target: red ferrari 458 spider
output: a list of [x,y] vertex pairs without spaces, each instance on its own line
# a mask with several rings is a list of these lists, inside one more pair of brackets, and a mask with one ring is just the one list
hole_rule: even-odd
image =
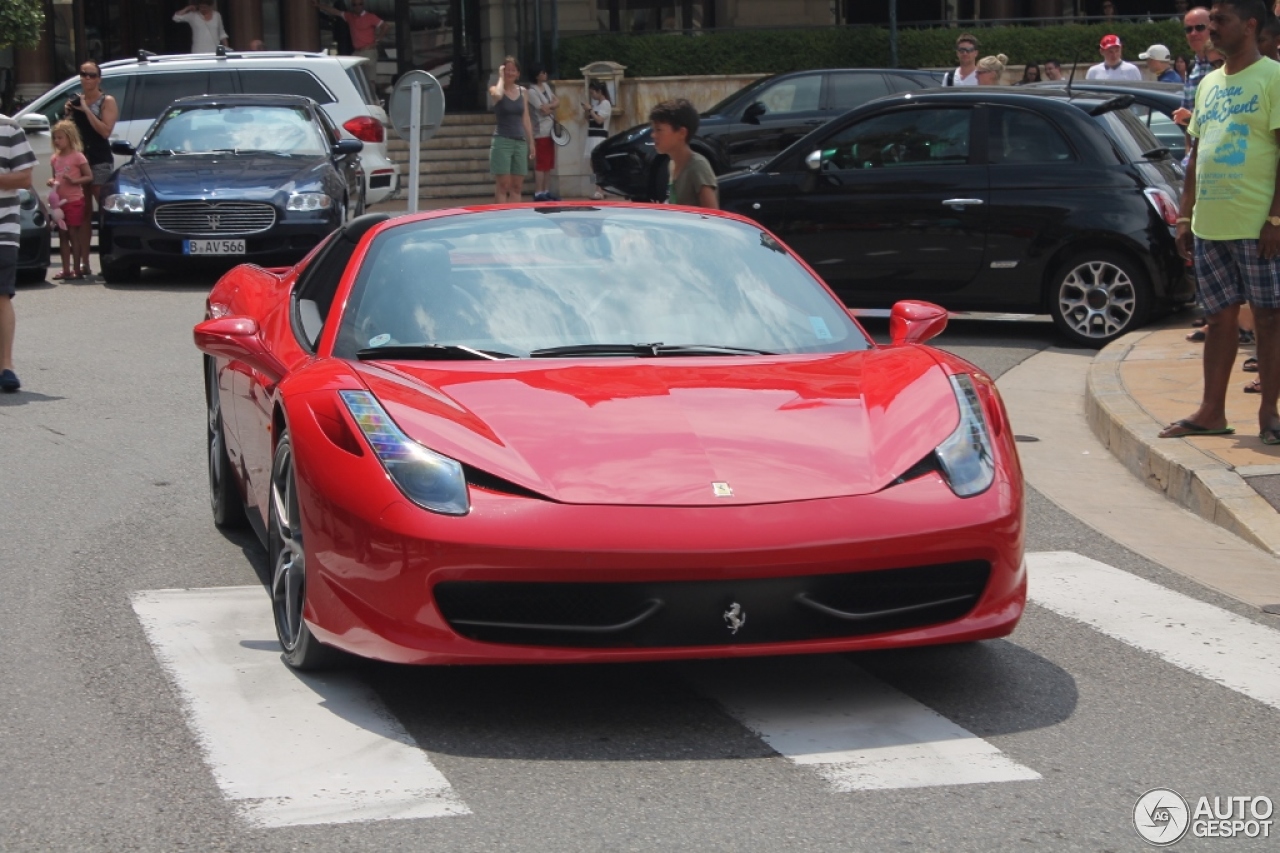
[[292,269],[239,266],[216,283],[194,340],[206,355],[210,497],[217,525],[250,521],[269,551],[271,600],[285,660],[301,670],[329,663],[337,650],[386,661],[423,664],[616,661],[829,652],[969,641],[1009,634],[1025,608],[1022,476],[1008,419],[991,379],[970,363],[922,344],[945,327],[946,312],[925,302],[902,302],[892,310],[890,346],[877,346],[811,269],[759,225],[733,215],[662,206],[559,204],[445,210],[395,218],[374,214],[352,220]]

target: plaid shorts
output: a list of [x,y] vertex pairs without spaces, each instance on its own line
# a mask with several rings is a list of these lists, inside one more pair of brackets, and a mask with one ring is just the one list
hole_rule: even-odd
[[1258,239],[1248,239],[1218,241],[1195,238],[1194,259],[1197,287],[1197,301],[1207,314],[1215,314],[1231,306],[1246,302],[1262,308],[1280,308],[1280,259],[1262,260],[1258,254]]

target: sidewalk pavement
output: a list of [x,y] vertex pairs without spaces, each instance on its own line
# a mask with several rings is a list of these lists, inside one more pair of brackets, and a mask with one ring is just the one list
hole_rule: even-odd
[[1101,351],[1089,367],[1085,411],[1093,432],[1136,477],[1177,503],[1249,541],[1273,555],[1280,557],[1280,446],[1262,445],[1257,420],[1258,396],[1242,390],[1257,375],[1238,368],[1254,351],[1253,346],[1241,346],[1227,399],[1228,422],[1237,430],[1233,435],[1161,439],[1157,434],[1164,426],[1197,410],[1202,388],[1202,344],[1185,340],[1190,330],[1184,317],[1175,325],[1127,334]]

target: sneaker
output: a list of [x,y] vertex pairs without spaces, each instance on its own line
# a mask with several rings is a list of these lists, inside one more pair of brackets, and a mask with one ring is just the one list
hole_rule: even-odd
[[532,199],[536,202],[545,202],[551,200],[550,193],[544,191],[539,192],[535,192]]
[[13,370],[9,369],[0,370],[0,392],[10,393],[18,391],[21,386],[19,379]]

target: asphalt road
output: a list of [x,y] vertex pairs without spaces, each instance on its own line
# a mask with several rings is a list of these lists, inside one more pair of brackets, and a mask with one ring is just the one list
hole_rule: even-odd
[[[406,774],[436,773],[440,816],[313,824],[291,822],[279,807],[321,771],[324,751],[286,750],[276,776],[258,788],[237,787],[259,755],[234,746],[250,726],[218,726],[259,697],[216,659],[175,653],[207,629],[198,617],[144,629],[146,590],[253,588],[264,569],[264,552],[250,536],[225,536],[214,528],[208,512],[200,358],[190,341],[212,276],[177,281],[148,272],[140,285],[60,284],[20,290],[17,356],[24,392],[0,397],[0,832],[0,851],[157,851],[634,851],[1146,850],[1133,825],[1135,801],[1147,790],[1164,785],[1188,797],[1279,796],[1280,706],[1245,672],[1235,681],[1195,657],[1210,640],[1183,632],[1189,617],[1158,618],[1153,644],[1122,638],[1132,625],[1080,616],[1049,595],[1055,553],[1072,566],[1112,566],[1155,610],[1198,605],[1224,626],[1217,657],[1229,664],[1262,629],[1261,655],[1276,629],[1249,609],[1127,551],[1030,492],[1027,543],[1041,594],[1011,638],[966,646],[788,661],[536,668],[414,669],[368,664],[333,679],[300,682],[323,700],[305,711],[286,703],[262,713],[260,729],[293,744],[315,733],[317,707],[367,739],[397,748]],[[955,322],[939,342],[998,375],[1058,341],[1048,324]],[[881,766],[877,751],[913,743],[918,720],[969,752],[937,777],[923,773],[907,788],[913,759]],[[246,618],[238,648],[261,655],[267,679],[286,674],[258,623]],[[1178,850],[1277,849],[1273,839],[1186,839]],[[1109,580],[1083,597],[1133,601]],[[881,713],[856,704],[873,695],[883,698]],[[857,747],[830,764],[831,744]],[[943,777],[969,771],[979,776],[962,785]]]

